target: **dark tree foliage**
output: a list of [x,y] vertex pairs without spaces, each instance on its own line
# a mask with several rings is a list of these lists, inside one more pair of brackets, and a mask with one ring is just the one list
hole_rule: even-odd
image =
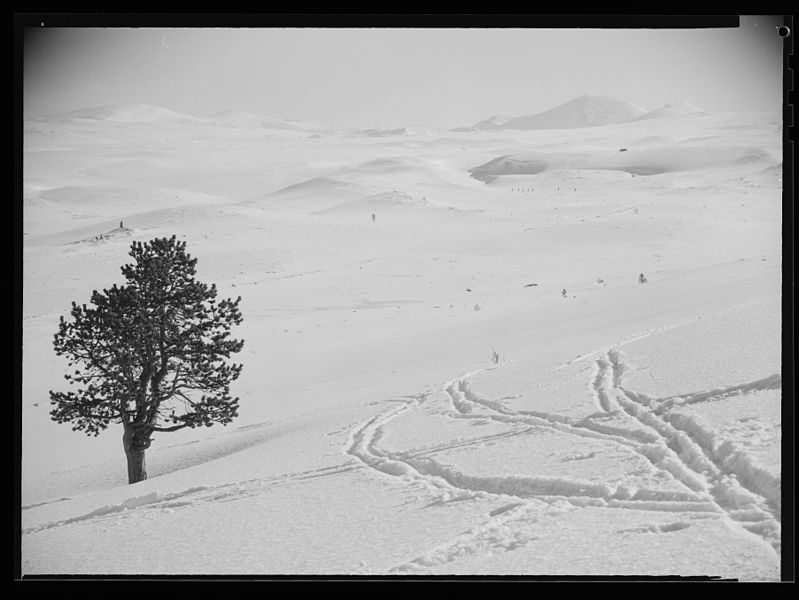
[[229,384],[240,376],[242,365],[229,363],[227,359],[242,349],[243,341],[230,338],[231,327],[243,321],[238,306],[242,298],[217,300],[217,289],[194,279],[196,260],[186,253],[186,244],[173,236],[144,243],[134,241],[129,254],[135,261],[121,268],[126,281],[125,285],[91,293],[91,306],[72,304],[71,319],[61,318],[54,339],[55,353],[68,358],[71,371],[64,378],[78,390],[63,392],[50,391],[52,419],[60,423],[72,423],[73,429],[96,436],[112,423],[123,423],[123,443],[127,457],[130,484],[145,479],[144,452],[151,444],[153,433],[230,423],[237,415],[238,400],[229,394]]

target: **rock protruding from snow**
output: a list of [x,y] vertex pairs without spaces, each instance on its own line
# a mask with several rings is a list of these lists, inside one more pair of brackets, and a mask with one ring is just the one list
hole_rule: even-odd
[[474,178],[489,183],[501,175],[528,175],[537,174],[547,169],[548,165],[547,161],[527,157],[523,158],[511,156],[501,156],[481,165],[468,170]]
[[370,128],[357,130],[351,133],[352,136],[357,137],[386,137],[407,135],[408,133],[407,129],[403,127],[397,128]]

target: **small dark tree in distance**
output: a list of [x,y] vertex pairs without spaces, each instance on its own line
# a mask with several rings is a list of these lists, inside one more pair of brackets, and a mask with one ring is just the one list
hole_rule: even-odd
[[230,397],[229,384],[239,377],[243,365],[231,364],[226,359],[243,348],[243,340],[229,339],[231,327],[243,321],[238,306],[241,299],[216,301],[216,286],[201,283],[194,279],[196,260],[186,253],[184,244],[173,236],[144,243],[134,242],[129,253],[135,261],[120,268],[127,283],[99,292],[93,290],[90,307],[72,302],[71,320],[61,317],[54,339],[55,353],[68,356],[70,369],[80,367],[64,377],[70,384],[81,386],[77,391],[60,392],[50,391],[51,418],[58,423],[71,422],[74,430],[97,436],[112,423],[123,424],[123,446],[127,457],[128,479],[131,484],[146,479],[145,453],[155,432],[172,432],[180,429],[229,423],[237,416],[238,398]]

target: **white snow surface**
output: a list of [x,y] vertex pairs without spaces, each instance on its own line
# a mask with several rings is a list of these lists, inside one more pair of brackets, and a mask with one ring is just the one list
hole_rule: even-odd
[[[24,133],[22,484],[22,574],[676,575],[760,581],[779,580],[781,548],[781,124],[778,116],[670,112],[669,117],[561,130],[502,130],[353,136],[299,125],[291,128],[237,111],[195,121],[141,108],[78,112],[68,119],[29,120]],[[51,350],[58,318],[99,290],[120,282],[130,243],[176,234],[198,260],[198,279],[217,284],[221,297],[242,296],[243,373],[231,390],[241,400],[240,416],[231,425],[157,435],[147,455],[148,480],[128,486],[119,424],[92,438],[50,421],[48,391],[62,389],[66,363]],[[480,167],[491,176],[478,181],[468,170]]]

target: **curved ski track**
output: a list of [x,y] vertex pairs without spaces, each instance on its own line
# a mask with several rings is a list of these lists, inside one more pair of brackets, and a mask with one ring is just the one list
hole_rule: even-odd
[[[590,385],[599,411],[581,419],[535,411],[510,410],[500,402],[479,397],[468,387],[468,379],[480,371],[466,374],[446,384],[451,417],[497,421],[515,428],[491,438],[533,434],[542,426],[567,434],[596,439],[621,446],[646,458],[656,470],[665,472],[683,485],[684,492],[619,486],[557,477],[504,475],[490,477],[469,475],[424,454],[487,440],[483,437],[410,452],[390,452],[378,447],[381,438],[392,420],[419,407],[427,398],[427,394],[391,399],[400,404],[360,425],[350,434],[345,451],[370,468],[388,476],[400,477],[408,484],[425,487],[440,498],[433,504],[492,495],[506,498],[511,502],[491,512],[486,523],[471,528],[455,539],[391,570],[402,573],[444,564],[468,555],[509,551],[536,539],[536,524],[542,514],[567,511],[586,506],[715,515],[743,535],[754,536],[780,553],[780,479],[753,464],[745,452],[728,441],[717,445],[711,434],[686,415],[670,410],[673,406],[722,399],[730,395],[782,387],[780,374],[722,389],[663,398],[652,398],[625,388],[622,383],[625,365],[618,350],[611,348],[598,357]],[[610,416],[634,428],[602,424]]]

